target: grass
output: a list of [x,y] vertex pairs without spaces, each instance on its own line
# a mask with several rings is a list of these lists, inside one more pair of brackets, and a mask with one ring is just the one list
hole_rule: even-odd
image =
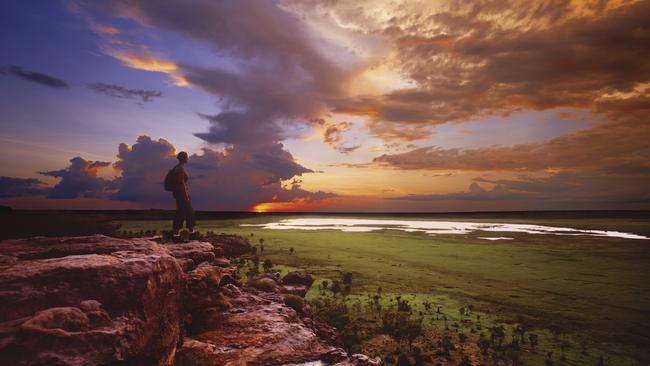
[[[650,364],[650,329],[650,242],[646,240],[632,240],[600,237],[537,235],[506,233],[515,240],[494,242],[477,239],[481,234],[433,236],[389,230],[361,233],[334,231],[269,230],[238,225],[270,221],[272,217],[200,222],[200,229],[246,236],[259,247],[259,238],[264,238],[264,252],[261,257],[285,268],[299,268],[308,270],[317,277],[317,282],[307,298],[317,296],[319,281],[339,279],[342,272],[353,272],[352,299],[374,294],[380,286],[385,297],[400,295],[420,309],[426,300],[442,307],[450,322],[458,321],[458,308],[470,304],[486,323],[524,323],[540,335],[538,350],[552,350],[556,356],[560,354],[558,346],[562,340],[572,345],[566,352],[568,364],[594,365],[598,356],[603,355],[607,364],[622,365]],[[642,233],[647,232],[648,223],[643,220],[632,221],[600,220],[585,223],[578,220],[524,220],[528,223],[591,229],[605,229]],[[166,229],[170,224],[165,221],[121,221],[124,230]],[[525,356],[533,364],[543,364],[545,352]],[[501,219],[497,222],[525,222]],[[295,254],[289,254],[290,247],[295,249]]]

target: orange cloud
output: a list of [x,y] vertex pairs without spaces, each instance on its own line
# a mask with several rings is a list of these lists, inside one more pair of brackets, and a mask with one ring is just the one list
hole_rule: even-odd
[[177,86],[188,86],[190,85],[186,78],[181,74],[179,66],[173,62],[151,56],[121,51],[108,52],[113,57],[123,62],[126,66],[141,70],[164,73],[170,75]]
[[450,47],[455,39],[454,37],[444,34],[428,38],[416,36],[408,36],[402,37],[397,40],[397,45],[401,47],[410,47],[422,45],[429,45],[444,48]]

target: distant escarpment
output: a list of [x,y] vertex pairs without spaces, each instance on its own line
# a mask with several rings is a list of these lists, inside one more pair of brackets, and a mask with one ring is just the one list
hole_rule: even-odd
[[258,284],[268,282],[266,286],[244,287],[238,282],[237,268],[228,259],[252,250],[248,240],[238,236],[212,235],[207,242],[194,241],[180,244],[164,244],[142,238],[126,240],[96,235],[94,236],[49,238],[41,237],[0,242],[0,361],[9,365],[261,365],[298,364],[313,361],[325,365],[379,365],[381,361],[361,355],[348,355],[336,345],[336,330],[311,320],[308,307],[301,300],[312,282],[307,274],[293,273],[282,278],[259,278]]

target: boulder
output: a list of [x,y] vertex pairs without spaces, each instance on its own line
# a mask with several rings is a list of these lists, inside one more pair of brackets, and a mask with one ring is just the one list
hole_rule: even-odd
[[281,283],[280,273],[276,271],[272,271],[274,272],[269,272],[256,276],[255,279],[268,278],[273,280],[276,284],[280,285]]
[[331,348],[331,349],[321,356],[321,360],[330,364],[348,361],[348,355],[344,349],[340,348]]
[[224,365],[279,365],[319,360],[331,348],[324,344],[309,327],[304,324],[294,310],[279,302],[281,296],[274,294],[260,294],[242,293],[238,300],[240,306],[224,312],[214,312],[211,318],[205,320],[210,326],[197,334],[189,335],[183,340],[183,345],[177,350],[177,364]]
[[217,234],[209,234],[203,238],[217,248],[222,251],[223,255],[230,258],[253,252],[253,247],[248,239],[237,235]]
[[122,240],[98,235],[72,238],[36,238],[0,242],[0,322],[0,359],[7,364],[39,365],[43,364],[72,365],[105,364],[119,362],[158,365],[172,365],[180,333],[181,295],[183,291],[181,267],[165,248],[154,242],[143,239]]
[[215,266],[207,262],[203,262],[189,272],[184,274],[185,290],[184,302],[186,311],[191,312],[194,310],[213,306],[218,300],[220,287],[225,285],[234,283],[234,268],[224,268]]
[[308,288],[312,285],[314,281],[313,277],[309,273],[305,272],[297,272],[293,271],[295,272],[290,272],[282,278],[282,285],[302,285]]
[[251,286],[256,289],[261,291],[270,292],[279,292],[279,288],[277,282],[276,282],[271,278],[266,277],[262,277],[262,278],[252,280],[250,283]]
[[171,255],[175,257],[183,269],[183,271],[189,271],[196,267],[199,264],[203,262],[213,263],[220,254],[210,243],[194,241],[196,242],[191,242],[179,244],[165,244],[164,248],[168,250]]
[[308,287],[304,285],[283,285],[279,288],[282,293],[294,295],[302,297],[305,297],[308,291]]

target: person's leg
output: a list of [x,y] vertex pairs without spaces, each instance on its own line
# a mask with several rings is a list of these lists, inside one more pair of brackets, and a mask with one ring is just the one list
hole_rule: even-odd
[[175,191],[173,195],[176,203],[176,208],[175,215],[173,221],[173,234],[177,236],[179,232],[183,225],[184,217],[183,206],[183,198],[178,194]]
[[186,221],[187,227],[190,232],[193,232],[196,222],[195,218],[195,214],[192,206],[191,201],[187,201],[186,214]]

